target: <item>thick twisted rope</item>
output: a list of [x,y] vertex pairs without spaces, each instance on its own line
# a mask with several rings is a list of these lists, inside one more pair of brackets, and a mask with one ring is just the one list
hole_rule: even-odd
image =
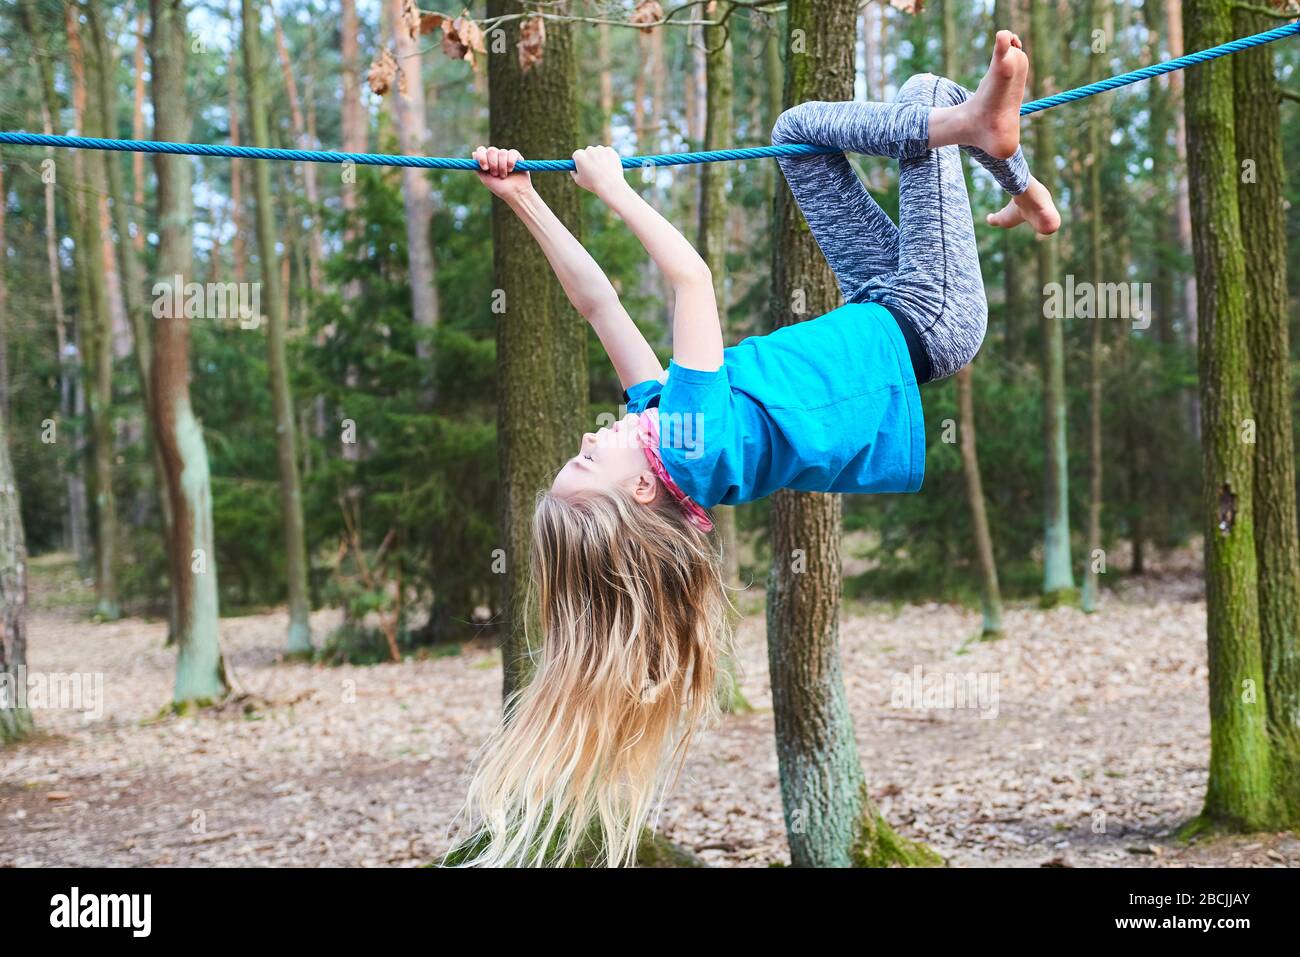
[[[432,157],[184,143],[53,135],[22,132],[0,132],[0,144],[240,158],[356,165],[471,170],[479,169],[473,158]],[[1028,115],[1281,39],[1300,33],[1300,21],[1273,29],[1023,104],[1019,114]],[[624,168],[660,167],[786,156],[795,156],[841,152],[840,148],[805,144],[787,144],[770,146],[624,157],[620,160]],[[515,168],[527,171],[564,171],[576,168],[573,160],[534,159],[521,161]]]

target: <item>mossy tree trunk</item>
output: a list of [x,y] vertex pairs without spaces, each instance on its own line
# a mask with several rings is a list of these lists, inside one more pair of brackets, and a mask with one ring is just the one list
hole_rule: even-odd
[[[0,746],[23,735],[30,726],[30,712],[20,706],[19,687],[26,680],[26,553],[19,495],[9,450],[9,377],[7,348],[9,325],[7,273],[4,252],[7,248],[5,204],[0,201],[0,361],[0,441]],[[0,197],[5,197],[4,166],[0,160]]]
[[[290,654],[310,654],[312,649],[308,587],[308,569],[297,445],[296,421],[287,367],[286,338],[288,319],[276,249],[274,218],[274,199],[271,192],[269,163],[252,163],[255,216],[262,284],[261,302],[265,305],[268,363],[276,439],[281,511],[286,554],[287,599],[289,615],[287,650]],[[271,146],[264,80],[268,66],[260,51],[260,0],[242,0],[242,50],[251,141],[254,146]]]
[[[898,838],[883,819],[867,791],[840,665],[838,630],[842,585],[840,496],[782,490],[772,498],[770,523],[773,563],[768,585],[767,636],[780,781],[791,860],[794,866],[865,866],[933,861],[933,853]],[[856,0],[794,0],[789,4],[784,103],[788,106],[809,100],[847,100],[853,97]],[[774,241],[772,324],[778,327],[809,319],[840,304],[836,282],[784,182],[777,190]],[[803,312],[792,311],[798,299],[807,305]]]
[[[27,593],[25,541],[18,490],[10,456],[7,414],[0,413],[0,746],[21,737],[31,726],[30,711],[18,705],[19,683],[26,681],[26,603]],[[0,249],[4,248],[4,234],[0,228]]]
[[[1070,551],[1068,452],[1063,319],[1044,314],[1041,323],[1043,358],[1044,487],[1044,564],[1042,590],[1043,603],[1050,605],[1075,599],[1075,587]],[[1030,42],[1032,94],[1036,99],[1054,92],[1053,64],[1057,61],[1049,38],[1057,33],[1049,25],[1054,15],[1047,0],[1030,0],[1031,34],[1034,42]],[[1049,112],[1033,118],[1035,175],[1049,190],[1055,191],[1056,136],[1054,118]],[[1058,239],[1054,235],[1036,242],[1040,294],[1050,284],[1058,281]]]
[[[505,564],[503,601],[508,623],[502,644],[504,673],[503,692],[507,697],[530,680],[525,630],[531,523],[536,495],[577,446],[587,420],[586,323],[571,307],[540,249],[504,202],[492,199],[492,231],[497,319],[498,451]],[[579,146],[575,56],[569,25],[548,21],[542,62],[523,73],[516,52],[522,19],[502,24],[505,40],[500,51],[489,45],[488,63],[491,143],[520,150],[525,157],[568,156]],[[569,176],[541,174],[534,179],[537,190],[572,232],[579,234],[580,214],[578,189]],[[527,8],[516,0],[488,0],[488,17],[523,13]]]
[[[1264,677],[1260,643],[1259,600],[1255,547],[1254,480],[1255,446],[1246,440],[1254,415],[1250,392],[1244,242],[1238,208],[1238,170],[1234,126],[1234,66],[1222,58],[1188,71],[1186,90],[1188,156],[1198,300],[1198,338],[1204,482],[1203,503],[1211,739],[1209,774],[1203,819],[1214,826],[1251,830],[1269,826],[1273,807]],[[1233,35],[1229,0],[1183,0],[1189,47],[1198,50],[1228,41]]]
[[[1254,492],[1255,516],[1254,537],[1258,568],[1259,622],[1275,777],[1292,822],[1300,819],[1300,545],[1297,534],[1296,477],[1292,419],[1285,213],[1286,207],[1279,92],[1274,70],[1274,50],[1268,46],[1242,52],[1232,57],[1236,151],[1239,172],[1238,201],[1246,264],[1245,288],[1251,400],[1256,422]],[[1238,8],[1233,11],[1233,35],[1247,35],[1270,29],[1276,22],[1266,15]]]
[[[216,700],[228,691],[220,645],[217,576],[208,458],[201,427],[191,407],[189,383],[189,318],[182,314],[157,316],[153,333],[154,353],[150,364],[153,426],[165,478],[163,493],[170,503],[172,539],[168,551],[174,642],[178,650],[174,702]],[[190,136],[189,111],[185,97],[187,33],[184,0],[150,0],[151,27],[149,41],[155,138],[166,141],[186,142]],[[193,270],[193,220],[191,164],[185,157],[156,154],[153,159],[157,182],[158,271],[168,282],[179,276],[187,281]]]

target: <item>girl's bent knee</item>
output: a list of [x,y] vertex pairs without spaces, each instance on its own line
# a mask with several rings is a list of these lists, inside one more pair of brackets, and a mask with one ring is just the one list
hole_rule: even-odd
[[782,112],[774,123],[771,134],[771,145],[783,145],[799,141],[796,133],[797,123],[793,115],[798,106]]
[[773,126],[771,137],[772,146],[806,142],[808,137],[808,118],[817,108],[819,104],[814,101],[807,101],[784,110],[778,117]]

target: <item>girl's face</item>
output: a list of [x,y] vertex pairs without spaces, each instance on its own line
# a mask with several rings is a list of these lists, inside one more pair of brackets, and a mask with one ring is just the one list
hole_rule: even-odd
[[552,483],[552,492],[567,499],[588,491],[620,486],[644,503],[653,502],[657,489],[657,480],[646,459],[639,427],[639,415],[630,413],[611,427],[603,427],[598,432],[585,434],[579,452],[565,464]]

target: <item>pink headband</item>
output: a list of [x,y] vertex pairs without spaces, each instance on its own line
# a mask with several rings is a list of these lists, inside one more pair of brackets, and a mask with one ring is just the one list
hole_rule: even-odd
[[706,510],[688,496],[669,475],[662,462],[660,451],[660,441],[657,417],[658,408],[650,407],[638,417],[641,428],[642,444],[648,463],[667,491],[682,506],[688,521],[704,532],[713,531],[713,523]]

